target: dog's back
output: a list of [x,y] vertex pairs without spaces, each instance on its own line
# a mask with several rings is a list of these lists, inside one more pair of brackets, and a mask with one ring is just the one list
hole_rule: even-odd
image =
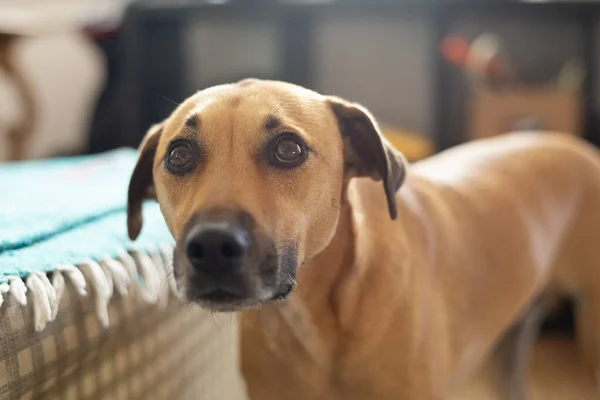
[[440,305],[453,327],[448,349],[457,378],[470,371],[511,324],[540,296],[571,296],[580,300],[577,314],[578,330],[583,351],[594,369],[600,365],[600,248],[596,242],[600,235],[600,159],[596,150],[579,139],[564,134],[542,133],[516,133],[466,144],[414,165],[402,198],[405,204],[418,204],[417,210],[430,225],[431,235],[426,251],[431,252],[436,290],[441,290],[444,304]]

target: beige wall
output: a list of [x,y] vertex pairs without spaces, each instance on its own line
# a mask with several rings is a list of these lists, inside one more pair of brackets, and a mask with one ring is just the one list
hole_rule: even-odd
[[187,25],[183,39],[186,59],[184,66],[187,70],[188,85],[192,87],[202,87],[208,83],[216,83],[240,74],[244,75],[250,70],[255,74],[269,76],[276,73],[279,68],[277,49],[278,45],[277,28],[271,24],[263,24],[245,20],[227,18],[209,20]]
[[433,63],[431,51],[431,30],[426,19],[416,16],[405,18],[374,16],[357,16],[323,17],[317,26],[315,82],[317,90],[342,96],[362,103],[373,111],[377,117],[383,122],[396,124],[402,128],[425,133],[431,133],[431,124],[430,111],[432,107],[431,100]]

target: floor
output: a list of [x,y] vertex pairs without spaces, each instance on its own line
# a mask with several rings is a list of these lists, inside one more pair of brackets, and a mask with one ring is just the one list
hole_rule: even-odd
[[[570,339],[557,337],[541,339],[535,350],[529,382],[529,400],[598,400],[600,396],[595,390],[595,385],[592,379],[579,362],[574,342]],[[490,383],[490,375],[489,368],[486,368],[472,384],[452,398],[452,400],[503,400],[493,393]]]

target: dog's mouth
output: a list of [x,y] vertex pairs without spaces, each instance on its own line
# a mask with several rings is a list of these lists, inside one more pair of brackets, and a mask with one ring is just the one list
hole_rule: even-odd
[[[175,273],[178,289],[182,300],[196,304],[210,311],[225,312],[232,312],[243,311],[258,307],[264,304],[279,302],[287,299],[295,289],[296,281],[293,276],[286,274],[277,274],[273,276],[251,279],[249,275],[243,274],[236,277],[230,276],[226,280],[218,281],[213,278],[199,275],[190,271],[182,277]],[[174,270],[178,270],[177,265]]]
[[245,299],[233,293],[221,289],[217,289],[204,295],[198,297],[198,299],[204,302],[217,303],[226,303],[239,302],[245,300]]
[[[217,303],[232,303],[248,301],[252,302],[256,301],[260,302],[260,300],[241,296],[223,289],[217,289],[203,295],[197,296],[197,300],[204,302]],[[290,284],[286,284],[282,289],[274,294],[268,299],[265,301],[279,301],[287,299],[294,289],[294,285]]]
[[199,305],[204,308],[212,311],[229,312],[233,312],[242,311],[257,307],[266,303],[282,301],[288,298],[295,288],[295,284],[285,284],[278,290],[269,295],[264,298],[252,296],[244,296],[219,288],[202,294],[198,294],[191,296],[188,295],[190,301]]
[[270,299],[272,301],[282,301],[287,299],[293,291],[296,285],[292,284],[285,284],[283,290],[281,291]]

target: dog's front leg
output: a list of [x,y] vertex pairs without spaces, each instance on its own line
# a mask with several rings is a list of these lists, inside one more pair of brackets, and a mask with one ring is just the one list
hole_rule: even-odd
[[547,299],[541,297],[536,300],[519,320],[505,333],[496,350],[498,365],[496,380],[497,389],[502,399],[509,400],[525,400],[527,391],[526,384],[526,380],[531,353],[539,332],[541,325],[548,303]]
[[582,357],[586,364],[586,367],[591,368],[595,379],[597,392],[600,396],[600,296],[596,293],[587,293],[582,295],[577,299],[576,308],[576,331],[578,340],[578,344],[582,353]]

